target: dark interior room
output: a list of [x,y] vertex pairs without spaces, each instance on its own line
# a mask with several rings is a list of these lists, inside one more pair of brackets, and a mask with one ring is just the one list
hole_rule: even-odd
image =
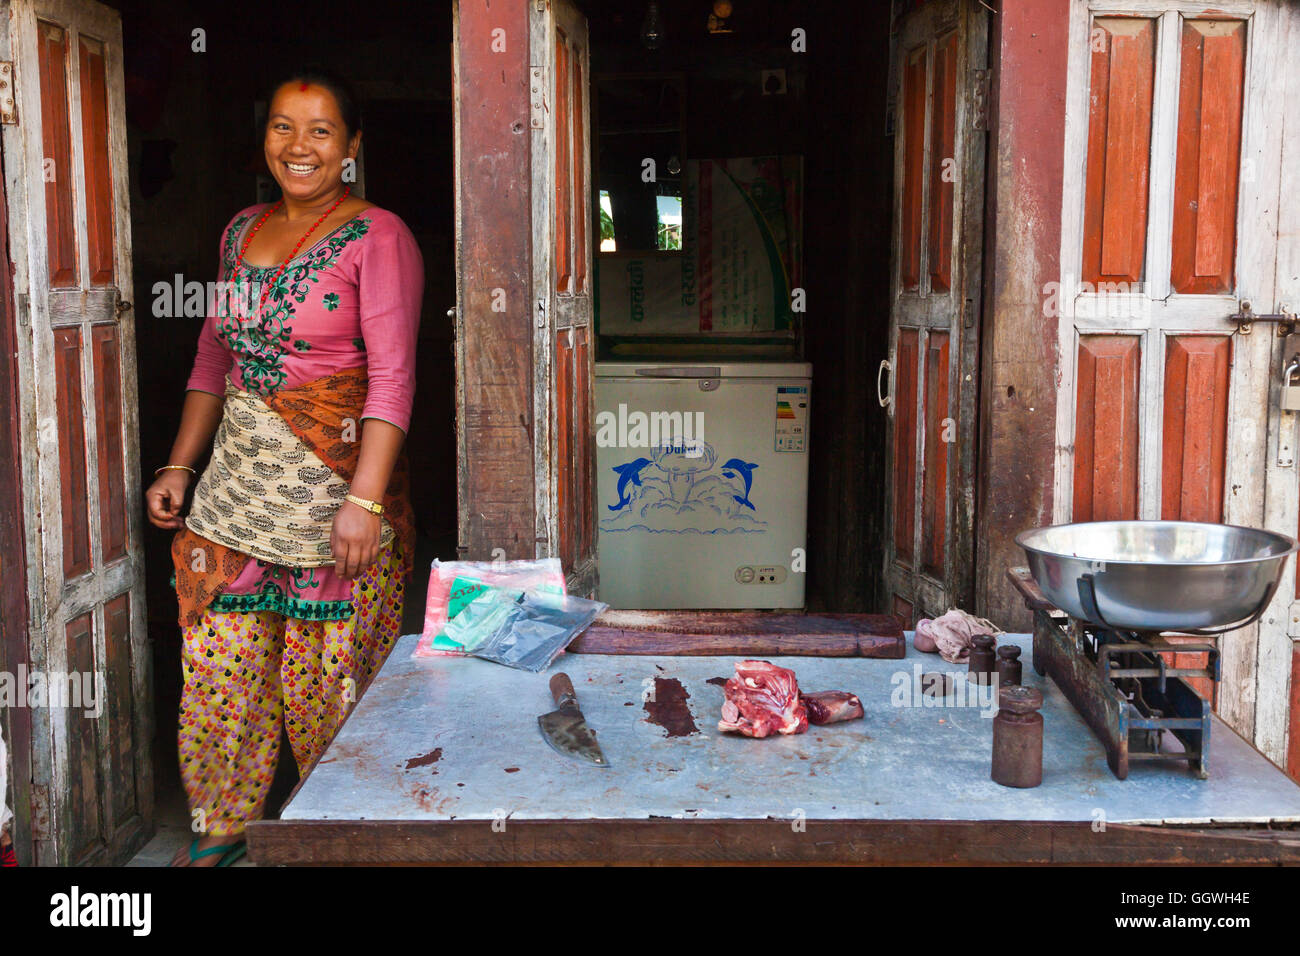
[[[194,1],[109,0],[123,15],[139,382],[141,468],[165,459],[175,432],[199,327],[198,319],[156,318],[150,306],[158,283],[215,279],[219,234],[234,212],[270,196],[256,108],[273,82],[300,64],[323,64],[353,82],[364,105],[363,172],[365,198],[400,215],[418,239],[426,268],[416,413],[407,439],[419,548],[403,631],[419,631],[430,560],[457,558],[456,462],[452,307],[456,304],[450,4],[374,0],[362,6],[326,0],[265,4],[234,0],[220,6]],[[592,142],[607,152],[600,187],[616,182],[617,136],[602,136],[602,113],[659,107],[679,115],[680,160],[762,156],[802,156],[805,310],[782,340],[749,344],[755,353],[811,362],[818,380],[810,425],[807,600],[809,611],[878,611],[881,591],[886,418],[873,393],[873,370],[888,353],[891,208],[894,144],[889,126],[889,4],[761,0],[738,2],[724,32],[710,32],[708,2],[669,0],[659,4],[661,41],[649,50],[642,38],[645,2],[586,3],[591,42],[592,94]],[[183,803],[176,766],[176,707],[180,686],[176,600],[168,585],[170,535],[149,528],[145,544],[154,694],[159,822]],[[649,79],[649,89],[680,92],[680,103],[655,100],[618,103],[618,76]],[[297,773],[284,759],[267,809],[273,814]],[[623,216],[618,227],[626,239],[648,225]],[[620,342],[604,336],[602,355],[617,354]],[[803,31],[807,49],[791,49],[794,32]]]

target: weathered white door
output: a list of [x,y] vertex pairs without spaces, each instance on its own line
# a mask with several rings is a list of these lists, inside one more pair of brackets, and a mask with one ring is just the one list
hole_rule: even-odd
[[[1300,217],[1293,197],[1300,186],[1293,143],[1289,168],[1284,161],[1284,135],[1297,136],[1283,115],[1299,92],[1294,50],[1299,38],[1295,5],[1277,0],[1223,0],[1207,13],[1205,5],[1165,0],[1124,0],[1120,3],[1072,1],[1060,291],[1047,297],[1049,320],[1059,311],[1061,365],[1055,520],[1159,519],[1222,522],[1296,532],[1296,422],[1278,408],[1283,356],[1300,350],[1279,335],[1279,323],[1234,321],[1244,311],[1265,315],[1296,307],[1296,242],[1289,240],[1290,276],[1279,258],[1279,232],[1294,232]],[[1285,754],[1292,661],[1286,614],[1296,593],[1293,563],[1278,599],[1259,624],[1218,638],[1224,671],[1215,706],[1227,721],[1279,764]]]
[[964,0],[933,0],[910,13],[899,29],[895,187],[890,360],[879,370],[878,387],[890,418],[885,561],[886,607],[912,625],[918,617],[939,615],[954,603],[973,608],[973,547],[978,343],[985,137],[984,106],[988,20],[978,4]]
[[19,331],[18,350],[27,544],[30,667],[51,687],[61,686],[60,706],[32,707],[32,824],[38,864],[118,863],[136,851],[151,828],[152,795],[142,552],[135,342],[129,299],[132,281],[121,27],[119,13],[91,0],[12,0],[0,25],[0,58],[12,65],[13,108],[1,129]]
[[570,593],[592,595],[596,585],[593,414],[594,339],[592,325],[592,265],[593,205],[590,201],[589,52],[587,20],[570,0],[531,5],[530,70],[531,115],[533,304],[536,321],[534,336],[534,433],[537,555],[562,558]]

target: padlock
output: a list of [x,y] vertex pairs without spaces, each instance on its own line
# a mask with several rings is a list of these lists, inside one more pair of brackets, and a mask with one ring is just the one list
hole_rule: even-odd
[[1300,382],[1296,382],[1296,374],[1300,369],[1300,355],[1296,355],[1285,369],[1282,383],[1280,408],[1285,411],[1300,411]]

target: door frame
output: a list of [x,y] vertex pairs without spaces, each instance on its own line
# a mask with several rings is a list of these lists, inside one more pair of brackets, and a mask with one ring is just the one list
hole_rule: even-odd
[[[0,178],[0,347],[6,357],[0,364],[0,671],[15,674],[18,664],[29,665],[26,541],[22,471],[22,447],[19,423],[17,318],[8,239],[8,194]],[[9,795],[0,792],[0,803],[9,799],[13,817],[10,833],[18,862],[26,867],[34,862],[34,842],[31,825],[32,747],[32,725],[29,707],[6,707],[0,714],[0,727],[3,731],[10,762],[7,777],[11,784]],[[6,157],[0,142],[0,171]]]
[[456,0],[453,6],[452,79],[454,160],[454,205],[457,302],[454,319],[458,526],[458,557],[465,560],[532,559],[536,553],[533,376],[533,319],[529,225],[531,218],[529,107],[529,7],[528,0]]

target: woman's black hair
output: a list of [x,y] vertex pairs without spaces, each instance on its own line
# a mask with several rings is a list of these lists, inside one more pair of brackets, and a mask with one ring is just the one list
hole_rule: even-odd
[[308,66],[289,74],[276,82],[270,87],[266,99],[269,106],[276,92],[285,85],[293,83],[319,86],[329,91],[337,103],[346,131],[345,138],[349,139],[362,128],[362,118],[360,104],[350,84],[340,76],[326,69],[313,66]]

